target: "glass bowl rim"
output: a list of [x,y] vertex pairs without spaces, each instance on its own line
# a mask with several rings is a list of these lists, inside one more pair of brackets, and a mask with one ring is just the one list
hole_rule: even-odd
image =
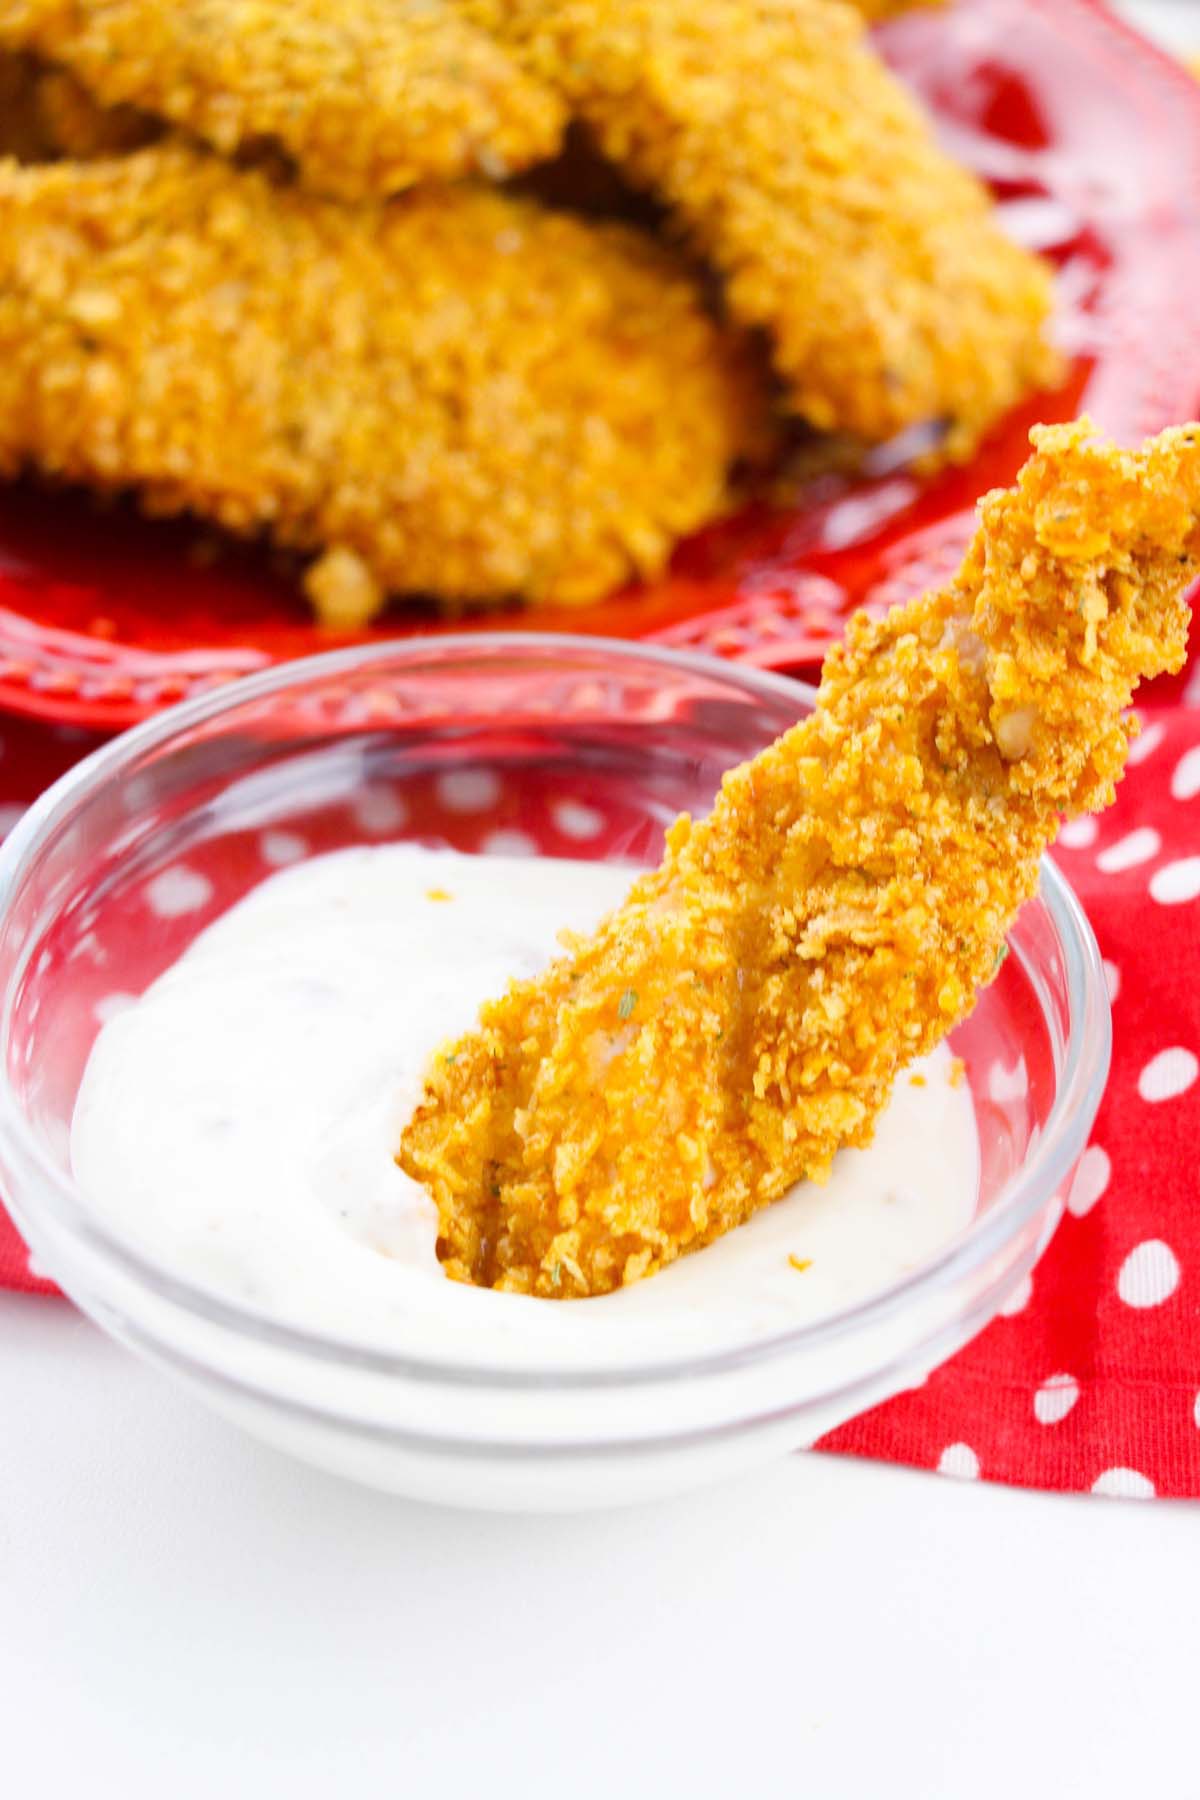
[[[277,1320],[192,1282],[134,1248],[87,1206],[73,1180],[50,1161],[12,1091],[7,1053],[15,990],[33,952],[24,946],[0,1012],[0,1141],[8,1168],[18,1166],[63,1231],[90,1253],[161,1300],[216,1328],[322,1363],[441,1384],[510,1389],[593,1390],[720,1375],[791,1353],[803,1353],[895,1317],[910,1302],[951,1285],[980,1267],[1053,1198],[1084,1148],[1107,1081],[1111,1052],[1111,1013],[1100,950],[1078,898],[1054,863],[1042,857],[1037,897],[1045,904],[1062,954],[1069,1016],[1061,1071],[1051,1109],[1034,1146],[988,1208],[917,1269],[860,1300],[812,1322],[713,1353],[633,1365],[531,1369],[500,1364],[438,1361]],[[383,664],[530,655],[547,662],[581,655],[655,665],[724,682],[767,699],[796,702],[797,723],[815,703],[816,689],[806,682],[704,654],[581,633],[501,632],[398,639],[298,659],[221,685],[130,728],[82,759],[37,797],[0,846],[0,918],[28,868],[67,813],[143,751],[168,748],[176,735],[284,690]]]

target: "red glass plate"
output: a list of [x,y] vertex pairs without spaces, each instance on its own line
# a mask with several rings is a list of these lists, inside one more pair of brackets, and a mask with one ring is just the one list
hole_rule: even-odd
[[[753,509],[681,545],[667,578],[583,610],[526,609],[446,623],[412,606],[394,608],[366,637],[494,627],[583,631],[698,647],[776,668],[806,668],[819,661],[853,605],[882,608],[956,565],[979,492],[1010,479],[1024,457],[1029,424],[1089,410],[1103,428],[1127,442],[1191,415],[1200,405],[1200,235],[1195,224],[1200,181],[1200,85],[1091,0],[958,0],[949,11],[907,14],[878,33],[884,54],[931,106],[947,148],[991,183],[1013,233],[1052,256],[1060,268],[1060,337],[1075,361],[1063,392],[1038,398],[1006,422],[971,465],[920,483],[901,467],[855,482],[825,480],[788,511]],[[130,504],[100,508],[84,495],[49,493],[21,484],[0,490],[0,708],[103,729],[122,726],[180,698],[264,665],[349,641],[317,630],[294,583],[263,550],[221,547],[191,524],[143,521]]]

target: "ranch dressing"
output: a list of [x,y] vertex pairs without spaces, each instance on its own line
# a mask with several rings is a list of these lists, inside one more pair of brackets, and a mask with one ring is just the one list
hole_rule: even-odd
[[597,1299],[560,1303],[478,1290],[446,1280],[435,1257],[436,1213],[427,1196],[393,1162],[402,1128],[419,1097],[426,1059],[441,1042],[471,1026],[481,1000],[545,965],[564,926],[587,930],[626,893],[631,869],[591,862],[460,854],[399,844],[341,851],[274,874],[209,928],[141,998],[103,1024],[86,1069],[73,1120],[72,1156],[79,1187],[111,1227],[164,1268],[266,1315],[312,1330],[451,1363],[496,1360],[535,1367],[611,1365],[739,1344],[795,1327],[843,1308],[912,1273],[970,1221],[976,1206],[979,1161],[972,1100],[944,1047],[902,1075],[869,1149],[841,1152],[826,1186],[804,1183],[738,1230],[637,1285]]

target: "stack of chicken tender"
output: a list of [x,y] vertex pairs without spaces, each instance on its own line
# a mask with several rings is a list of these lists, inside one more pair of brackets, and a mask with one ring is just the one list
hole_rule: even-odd
[[941,456],[962,460],[1005,411],[1056,374],[1044,330],[1052,296],[1048,270],[999,231],[986,191],[938,150],[926,121],[871,48],[862,21],[892,6],[839,0],[0,0],[0,471],[136,492],[149,513],[186,513],[301,553],[308,595],[325,623],[355,629],[396,595],[422,596],[448,609],[518,600],[579,606],[663,567],[680,537],[722,514],[795,424],[866,449],[917,425],[932,427]]

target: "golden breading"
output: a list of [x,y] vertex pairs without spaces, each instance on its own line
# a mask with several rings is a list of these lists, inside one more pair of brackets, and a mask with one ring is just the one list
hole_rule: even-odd
[[562,105],[551,91],[519,68],[503,47],[436,0],[190,0],[0,0],[0,45],[35,52],[70,69],[104,105],[128,104],[166,118],[227,154],[265,139],[278,142],[313,188],[350,199],[387,195],[425,179],[445,179],[476,171],[496,178],[556,151],[564,121]]
[[44,122],[41,117],[35,65],[32,59],[21,55],[0,51],[0,155],[18,156],[27,161],[43,157],[49,149]]
[[38,105],[47,139],[55,154],[86,159],[122,154],[149,143],[161,134],[161,124],[150,115],[128,105],[103,106],[66,70],[45,66],[38,76]]
[[496,601],[516,594],[574,605],[662,565],[678,537],[722,510],[731,463],[764,442],[767,400],[741,345],[707,317],[690,277],[670,254],[631,230],[581,221],[485,188],[422,189],[386,206],[346,209],[173,143],[100,164],[0,165],[0,475],[30,465],[53,477],[139,491],[152,512],[193,511],[238,532],[269,531],[280,544],[340,552],[314,579],[338,624],[358,623],[386,591],[427,593],[453,601]]
[[1092,446],[1086,424],[1042,429],[1016,488],[985,499],[979,532],[956,580],[872,623],[860,615],[826,665],[815,715],[726,777],[710,818],[672,826],[662,866],[636,881],[627,903],[541,975],[484,1007],[479,1027],[433,1059],[423,1102],[404,1133],[400,1164],[429,1187],[439,1212],[439,1253],[453,1278],[554,1298],[599,1294],[649,1274],[742,1222],[803,1177],[824,1178],[839,1146],[866,1144],[898,1072],[964,1018],[1004,957],[1004,932],[1038,883],[1038,862],[1061,818],[1111,802],[1130,734],[1121,714],[1139,680],[1183,664],[1189,614],[1181,596],[1200,566],[1200,426],[1168,432],[1135,455]]
[[946,420],[945,455],[963,458],[996,419],[1058,368],[1042,336],[1052,297],[1048,269],[1000,233],[986,190],[940,151],[917,107],[865,42],[861,20],[832,0],[517,0],[459,0],[467,16],[495,31],[590,127],[601,149],[629,178],[667,203],[694,247],[724,278],[725,305],[740,324],[765,330],[794,408],[817,428],[881,441],[918,422]]
[[122,153],[151,141],[158,133],[156,122],[130,107],[105,108],[97,103],[66,70],[53,68],[26,54],[0,50],[0,155],[13,155],[25,161],[40,161],[62,154],[83,158]]
[[897,15],[902,12],[914,10],[918,6],[924,8],[935,6],[944,6],[948,0],[850,0],[850,4],[867,19],[872,22]]

